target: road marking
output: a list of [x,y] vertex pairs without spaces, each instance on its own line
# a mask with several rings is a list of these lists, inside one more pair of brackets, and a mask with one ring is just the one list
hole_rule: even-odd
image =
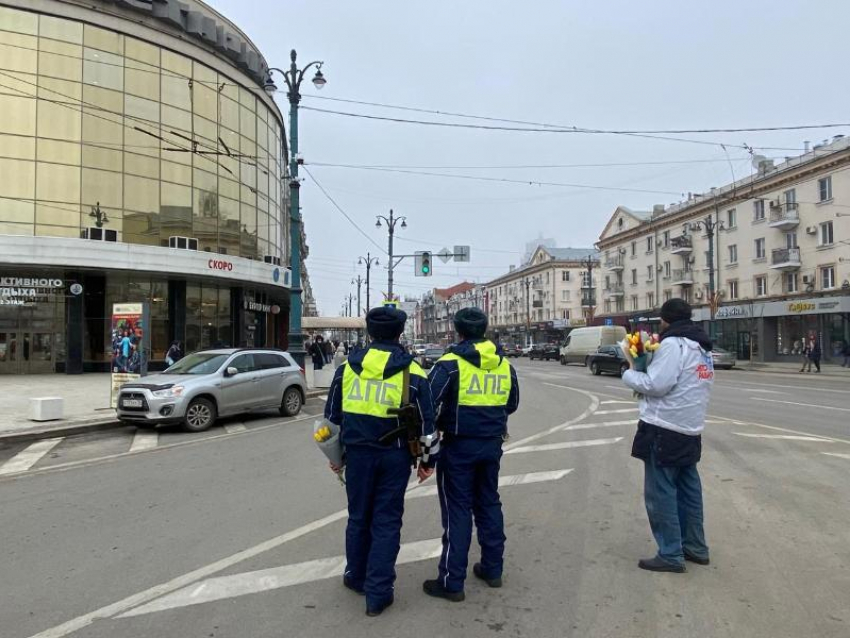
[[243,432],[247,430],[247,426],[241,423],[235,423],[233,424],[225,424],[224,428],[227,433],[232,434]]
[[[837,389],[823,388],[804,386],[799,386],[761,383],[750,381],[742,381],[748,385],[760,386],[772,388],[778,388],[811,391],[845,394],[850,394],[850,391]],[[715,387],[736,388],[739,386],[734,385],[715,383]]]
[[711,418],[727,423],[756,427],[776,431],[807,436],[814,436],[828,441],[847,444],[850,444],[850,440],[832,437],[816,435],[806,432],[759,423],[746,421],[741,421],[726,417],[711,415]]
[[135,434],[130,448],[128,453],[133,453],[156,448],[158,444],[159,434],[154,431],[149,431],[138,429]]
[[625,437],[617,437],[615,438],[597,439],[589,440],[573,441],[557,443],[527,446],[515,448],[506,452],[506,454],[517,453],[526,453],[544,451],[550,451],[575,448],[608,445],[621,441]]
[[781,435],[767,434],[749,433],[733,432],[733,434],[740,436],[752,438],[777,439],[782,440],[811,441],[815,442],[832,443],[833,441],[816,436],[798,435]]
[[606,385],[602,387],[623,391],[631,392],[632,391],[628,388],[622,386],[618,386]]
[[616,409],[610,410],[606,410],[595,412],[594,415],[606,415],[626,413],[635,412],[639,412],[639,408],[635,407],[634,408]]
[[27,471],[52,450],[57,445],[64,439],[62,437],[37,441],[29,445],[23,450],[0,466],[0,475],[7,475]]
[[750,400],[783,404],[824,409],[829,410],[850,412],[850,408],[844,408],[814,404],[786,401],[756,397],[750,397]]
[[633,419],[629,420],[594,423],[584,423],[572,425],[563,429],[569,431],[576,430],[591,429],[599,427],[610,427],[624,425],[636,425],[636,421]]
[[850,459],[850,454],[824,452],[823,452],[822,453],[822,454],[830,456],[837,457],[845,459]]
[[320,399],[318,400],[324,401],[326,402],[328,398],[328,395],[322,395],[318,397]]
[[729,389],[747,392],[757,393],[778,394],[786,394],[780,391],[772,390],[757,388],[753,388],[734,386],[723,386]]
[[600,403],[601,405],[616,404],[631,404],[635,403],[633,401],[621,400],[605,400]]
[[[500,476],[499,481],[499,487],[506,487],[559,480],[574,470],[571,469],[558,470],[505,476]],[[410,493],[408,498],[411,499],[433,496],[438,493],[437,486],[426,486],[418,489]]]
[[[118,618],[126,618],[178,608],[195,605],[293,586],[342,576],[346,565],[346,556],[335,556],[306,562],[208,579],[177,591],[169,595],[120,615]],[[437,558],[441,553],[443,541],[439,538],[402,544],[396,564],[404,564]]]
[[[89,626],[96,620],[114,617],[150,601],[197,582],[249,559],[343,519],[347,516],[347,509],[343,509],[274,538],[168,581],[127,597],[121,600],[72,619],[34,635],[28,638],[61,638]],[[589,397],[591,401],[590,406],[580,415],[572,420],[539,433],[508,444],[503,448],[506,450],[546,436],[563,428],[586,419],[599,407],[599,400],[597,396],[585,390],[554,384],[546,384],[567,389]],[[173,444],[172,446],[204,443],[210,440],[226,438],[230,439],[231,435],[224,434],[203,439]],[[282,422],[249,429],[244,435],[256,433],[291,421]],[[126,452],[115,457],[125,456]]]

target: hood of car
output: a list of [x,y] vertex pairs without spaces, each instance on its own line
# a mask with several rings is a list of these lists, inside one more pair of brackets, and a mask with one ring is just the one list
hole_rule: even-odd
[[129,382],[122,385],[122,389],[131,389],[136,388],[152,390],[152,391],[166,389],[178,384],[184,385],[190,382],[202,379],[206,379],[209,375],[198,375],[154,374],[140,378],[138,381]]

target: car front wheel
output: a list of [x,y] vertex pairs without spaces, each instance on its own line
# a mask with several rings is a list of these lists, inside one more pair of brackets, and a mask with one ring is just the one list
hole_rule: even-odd
[[303,402],[301,394],[297,387],[289,387],[284,393],[280,409],[281,416],[294,416],[298,414],[302,408]]
[[590,370],[593,374],[597,376],[601,375],[601,370],[596,362],[592,362],[590,366]]
[[204,398],[197,398],[191,402],[186,411],[183,422],[183,427],[190,432],[201,432],[206,430],[213,425],[217,417],[217,413],[216,408],[213,402]]

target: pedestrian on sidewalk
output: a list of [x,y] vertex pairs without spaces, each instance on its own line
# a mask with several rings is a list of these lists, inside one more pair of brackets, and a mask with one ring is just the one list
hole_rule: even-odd
[[322,370],[324,363],[324,354],[323,343],[324,339],[321,335],[317,335],[313,341],[312,345],[310,347],[310,352],[314,368],[314,370]]
[[323,343],[323,347],[322,347],[324,358],[324,363],[328,364],[332,363],[335,350],[334,345],[330,339]]
[[634,370],[630,354],[624,349],[624,355],[631,367],[622,377],[625,384],[640,394],[640,417],[631,455],[643,460],[645,468],[644,497],[651,530],[659,547],[654,558],[640,560],[638,565],[642,570],[684,573],[686,560],[702,565],[709,565],[709,550],[705,540],[702,488],[697,466],[701,456],[701,439],[714,376],[710,339],[702,329],[691,321],[692,309],[683,299],[675,298],[664,303],[661,309],[661,343],[645,373]]
[[805,343],[804,350],[804,359],[803,366],[800,371],[811,373],[812,364],[814,363],[816,369],[816,373],[820,373],[821,369],[820,368],[821,350],[819,342],[814,332],[810,332],[808,338]]
[[170,346],[165,356],[165,360],[168,367],[172,366],[181,359],[183,358],[183,354],[181,344],[179,341],[174,341]]
[[850,367],[850,340],[845,341],[842,352],[843,356],[843,360],[842,367]]
[[481,552],[481,560],[473,565],[473,574],[492,588],[501,588],[505,545],[504,522],[498,487],[502,446],[508,431],[508,418],[519,406],[519,385],[515,371],[506,358],[499,354],[494,343],[484,338],[488,323],[487,316],[479,308],[463,308],[454,315],[454,326],[460,341],[438,360],[431,371],[429,379],[438,415],[437,427],[441,432],[441,459],[437,467],[437,479],[443,527],[442,549],[437,578],[423,583],[425,594],[458,603],[465,599],[464,589],[474,520]]
[[346,354],[344,345],[341,343],[339,343],[336,348],[333,363],[335,369],[340,367],[344,363],[346,359]]

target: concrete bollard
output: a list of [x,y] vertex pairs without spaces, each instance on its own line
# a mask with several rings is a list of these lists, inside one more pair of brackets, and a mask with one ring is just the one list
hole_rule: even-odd
[[30,415],[29,419],[33,421],[42,421],[59,420],[63,418],[64,410],[64,399],[60,397],[39,397],[30,399]]

